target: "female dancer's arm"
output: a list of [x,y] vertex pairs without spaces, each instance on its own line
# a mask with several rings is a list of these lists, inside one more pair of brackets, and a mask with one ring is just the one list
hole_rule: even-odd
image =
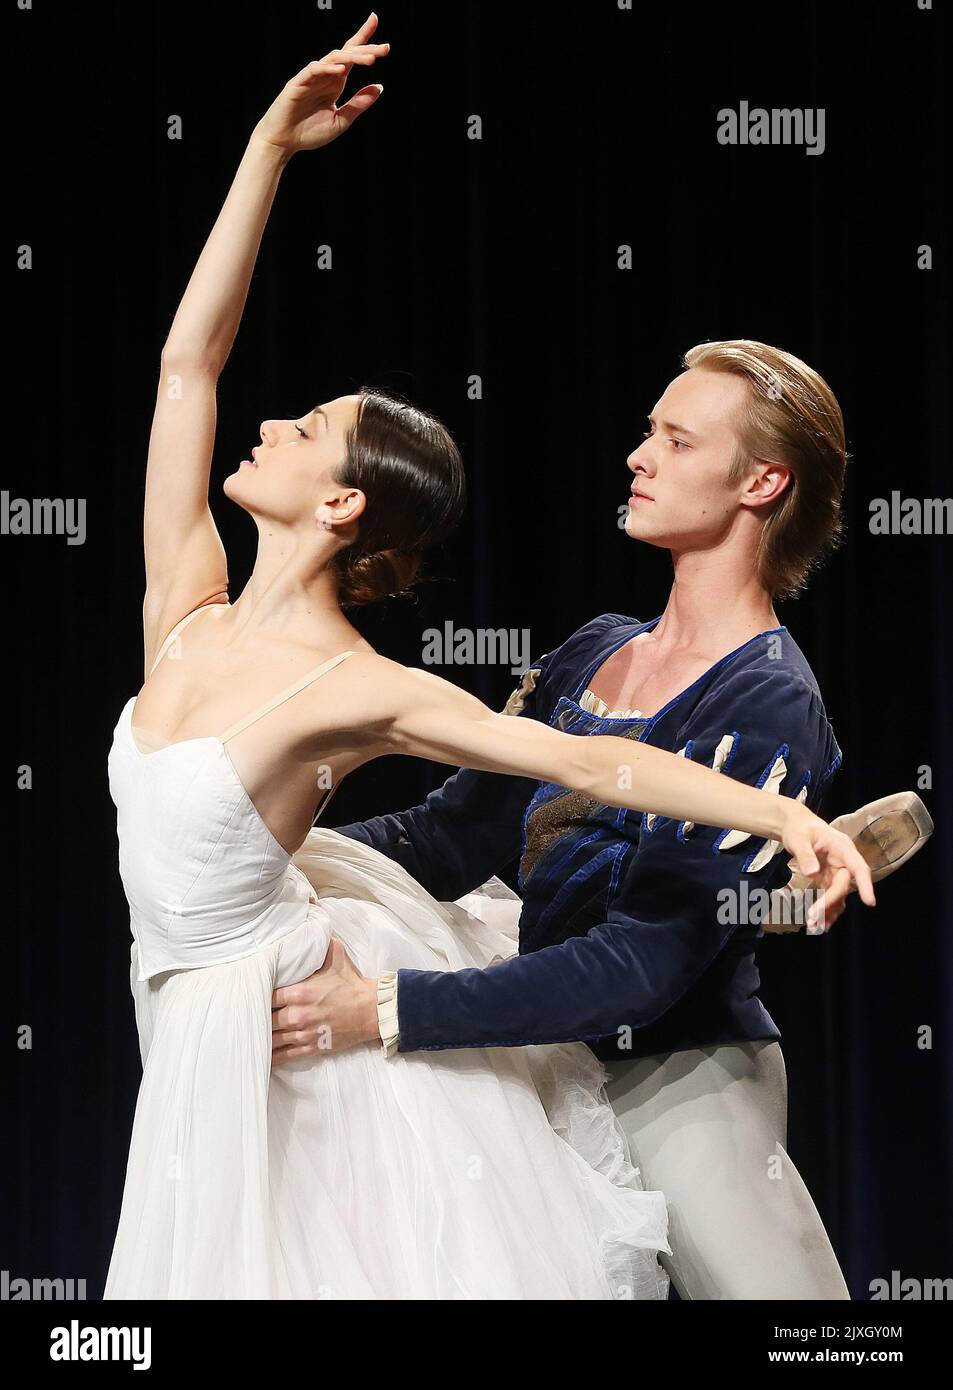
[[144,520],[145,577],[144,630],[148,672],[153,654],[176,621],[203,603],[227,598],[226,556],[208,504],[209,477],[216,422],[216,385],[237,333],[264,229],[284,167],[296,151],[321,147],[340,135],[380,96],[380,86],[365,87],[340,108],[335,105],[353,65],[370,65],[390,46],[365,42],[378,23],[373,15],[344,47],[310,64],[289,81],[253,132],[223,206],[196,265],[164,345],[147,465]]
[[[835,911],[855,875],[864,902],[875,902],[869,872],[851,843],[793,797],[759,790],[766,769],[783,749],[796,786],[806,786],[824,742],[804,700],[779,676],[777,689],[766,689],[764,673],[727,682],[687,718],[700,760],[711,761],[728,728],[737,730],[732,776],[633,739],[565,735],[537,721],[494,715],[476,699],[431,675],[357,655],[344,669],[357,684],[343,703],[353,712],[364,694],[366,722],[378,732],[378,751],[398,751],[496,772],[510,771],[579,789],[602,803],[662,813],[662,825],[638,836],[604,919],[589,930],[482,970],[436,971],[400,969],[397,1003],[401,1052],[447,1047],[506,1046],[609,1038],[620,1029],[642,1030],[661,1018],[698,981],[724,947],[739,922],[719,909],[725,891],[746,903],[749,887],[755,914],[759,897],[777,885],[778,864],[766,844],[757,857],[745,846],[719,852],[725,828],[738,829],[787,846],[805,868],[817,861],[818,872],[809,874],[817,898],[811,915]],[[324,968],[304,981],[277,990],[273,1002],[274,1062],[318,1055],[333,1037],[333,1050],[390,1035],[379,1031],[378,981],[362,977],[336,942]],[[366,704],[368,692],[382,692],[373,709]],[[684,840],[679,833],[684,820],[695,824]]]
[[493,713],[477,699],[433,675],[388,664],[392,669],[386,685],[394,707],[385,732],[388,750],[481,770],[520,775],[581,791],[598,802],[704,825],[731,828],[783,843],[805,876],[822,879],[826,890],[812,910],[812,917],[836,907],[848,894],[853,878],[863,901],[872,907],[876,900],[869,867],[848,836],[834,829],[795,799],[769,793],[667,751],[636,740],[607,735],[591,738],[563,733],[540,723]]

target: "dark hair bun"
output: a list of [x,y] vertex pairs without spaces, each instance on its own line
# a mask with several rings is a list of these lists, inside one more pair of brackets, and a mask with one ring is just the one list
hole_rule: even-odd
[[361,606],[374,603],[391,596],[396,596],[410,588],[417,576],[422,558],[420,554],[402,553],[392,549],[353,556],[350,550],[344,553],[338,574],[338,597],[342,606]]
[[339,601],[346,606],[365,605],[404,591],[414,582],[425,551],[447,539],[459,522],[465,502],[465,480],[460,452],[446,428],[432,415],[380,390],[362,389],[357,417],[347,439],[347,453],[335,480],[344,485],[358,488],[365,494],[366,504],[355,542],[335,558]]

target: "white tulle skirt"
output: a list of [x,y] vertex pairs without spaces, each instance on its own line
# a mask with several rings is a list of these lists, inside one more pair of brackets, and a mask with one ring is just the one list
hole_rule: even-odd
[[667,1250],[664,1194],[644,1190],[603,1089],[604,1067],[583,1044],[406,1054],[385,1058],[379,1043],[271,1067],[271,1001],[274,988],[300,979],[322,962],[330,929],[367,976],[402,967],[442,970],[484,965],[514,952],[517,902],[473,894],[458,905],[437,903],[393,861],[332,831],[314,830],[295,859],[318,897],[310,922],[254,956],[215,967],[170,972],[138,983],[135,944],[131,971],[143,1064],[120,1219],[104,1295],[108,1299],[665,1299],[669,1286],[656,1254]]

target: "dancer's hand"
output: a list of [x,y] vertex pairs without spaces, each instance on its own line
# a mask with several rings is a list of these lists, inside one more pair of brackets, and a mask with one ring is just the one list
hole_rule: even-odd
[[303,981],[274,990],[272,1004],[272,1064],[333,1053],[380,1037],[377,1010],[377,981],[361,976],[340,941],[332,939],[325,965]]
[[328,144],[350,128],[356,118],[375,103],[383,90],[381,84],[371,84],[362,88],[340,107],[336,105],[354,65],[369,66],[389,52],[390,44],[367,42],[379,23],[373,12],[361,27],[345,45],[310,63],[289,81],[255,128],[256,137],[284,151],[289,157],[299,151],[316,149]]
[[809,927],[818,926],[828,928],[839,915],[854,882],[861,898],[868,906],[874,906],[876,901],[870,868],[849,836],[827,824],[802,804],[787,798],[780,798],[784,818],[781,837],[785,847],[793,857],[796,869],[808,880],[815,891],[823,890],[809,911],[807,921]]

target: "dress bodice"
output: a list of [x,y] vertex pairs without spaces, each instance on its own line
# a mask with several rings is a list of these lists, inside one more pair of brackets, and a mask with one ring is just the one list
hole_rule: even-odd
[[117,810],[120,873],[129,904],[131,928],[139,949],[139,979],[146,979],[165,970],[213,965],[247,956],[299,926],[307,917],[312,896],[308,880],[267,827],[244,788],[223,742],[217,737],[187,739],[145,753],[137,746],[132,729],[133,696],[125,705],[115,730],[108,761],[109,789]]
[[[131,929],[138,949],[138,980],[144,980],[167,970],[204,967],[241,959],[288,935],[307,921],[316,902],[308,879],[267,826],[243,784],[227,750],[228,741],[274,711],[354,654],[348,649],[321,663],[233,724],[219,736],[188,738],[145,750],[136,743],[132,717],[138,697],[129,697],[115,728],[108,760],[109,787],[117,812],[120,873],[129,904]],[[206,612],[221,617],[228,605],[205,604],[187,614],[170,630],[152,664],[149,676],[194,620]]]

